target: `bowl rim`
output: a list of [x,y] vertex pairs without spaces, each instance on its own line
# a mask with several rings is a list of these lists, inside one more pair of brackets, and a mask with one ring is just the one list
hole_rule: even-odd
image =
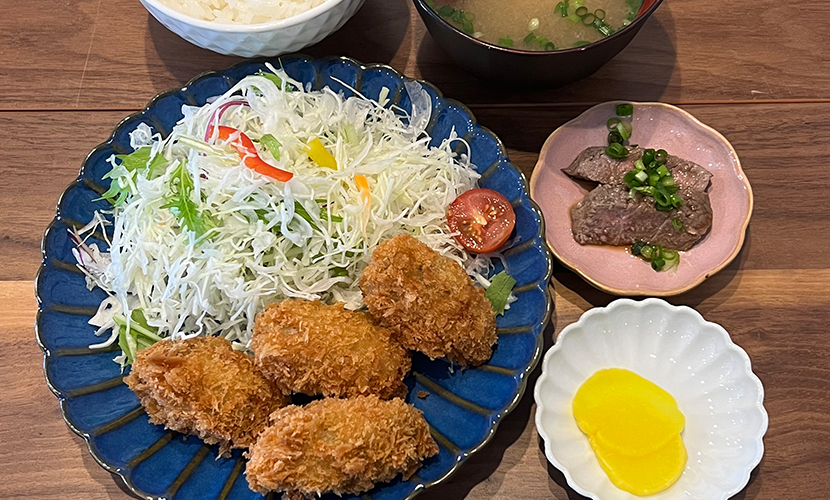
[[551,252],[564,266],[576,273],[591,285],[604,292],[617,296],[640,297],[646,296],[663,297],[670,297],[685,293],[695,288],[728,266],[738,255],[742,249],[745,242],[747,231],[754,209],[754,197],[753,190],[734,147],[719,131],[702,122],[689,112],[671,104],[661,102],[607,101],[590,107],[552,132],[546,140],[540,151],[540,155],[531,175],[530,185],[531,195],[535,192],[539,176],[545,157],[549,153],[550,145],[554,137],[561,129],[578,120],[587,113],[597,108],[611,104],[630,103],[636,106],[647,106],[661,108],[669,112],[677,113],[712,135],[716,139],[724,144],[731,154],[731,158],[746,190],[748,198],[748,205],[747,212],[742,223],[738,240],[735,246],[726,258],[718,265],[701,273],[699,277],[685,285],[668,290],[635,289],[631,288],[617,288],[608,286],[586,273],[575,263],[558,251],[546,233],[546,241]]
[[334,8],[341,3],[348,2],[355,0],[325,0],[322,4],[288,18],[269,21],[262,23],[248,24],[224,23],[200,19],[172,8],[158,0],[139,0],[149,10],[148,4],[168,17],[197,28],[218,32],[247,34],[267,32],[292,27],[306,22]]
[[316,57],[301,53],[292,53],[273,57],[262,57],[244,60],[223,69],[209,70],[197,74],[182,86],[170,88],[153,96],[143,108],[124,117],[115,126],[108,138],[90,150],[83,160],[77,177],[69,183],[58,199],[54,217],[46,227],[40,246],[42,260],[34,279],[34,292],[38,308],[35,319],[34,330],[36,342],[43,355],[42,368],[47,387],[58,399],[62,417],[69,429],[84,440],[88,451],[98,465],[118,478],[132,493],[145,500],[163,500],[164,497],[147,494],[134,485],[128,472],[105,461],[95,447],[92,435],[79,427],[67,413],[67,400],[64,394],[51,380],[48,368],[52,353],[46,346],[40,326],[44,311],[41,295],[41,276],[48,266],[47,239],[58,223],[63,221],[61,210],[63,199],[71,189],[82,183],[87,163],[101,149],[112,143],[121,127],[133,120],[142,116],[160,100],[183,91],[203,79],[213,76],[223,76],[247,65],[268,62],[275,63],[287,58],[302,59],[315,62],[347,62],[355,65],[363,72],[376,69],[389,71],[400,79],[413,81],[433,91],[437,97],[447,104],[461,109],[469,116],[471,124],[478,124],[482,132],[491,136],[497,143],[506,160],[506,165],[517,172],[521,181],[523,192],[531,207],[534,217],[539,223],[538,230],[531,242],[538,240],[545,259],[544,275],[532,283],[539,285],[545,298],[545,306],[540,319],[534,326],[539,328],[531,358],[524,368],[516,371],[518,386],[516,393],[510,401],[497,415],[484,439],[463,454],[446,473],[435,479],[419,485],[402,500],[411,500],[431,487],[439,485],[455,475],[467,460],[486,446],[493,438],[501,423],[517,406],[526,395],[531,374],[539,364],[543,352],[545,331],[551,320],[554,307],[554,297],[550,283],[553,272],[553,258],[545,239],[545,223],[543,211],[530,196],[530,185],[524,172],[510,160],[504,142],[488,128],[480,124],[471,110],[462,102],[447,97],[433,84],[425,80],[412,78],[385,63],[363,63],[346,56],[332,56]]
[[525,50],[505,47],[476,38],[464,32],[444,19],[432,8],[426,4],[426,0],[412,0],[419,11],[427,13],[431,18],[448,27],[453,31],[465,38],[487,49],[512,54],[526,56],[532,56],[556,54],[577,53],[609,43],[613,40],[621,37],[626,33],[634,28],[639,29],[640,25],[644,23],[664,0],[655,0],[651,6],[639,15],[629,24],[616,31],[612,34],[608,36],[582,46],[566,48],[549,51],[542,50],[538,51]]
[[568,325],[560,332],[553,346],[544,354],[541,366],[541,373],[534,388],[534,400],[537,407],[534,419],[537,431],[544,443],[545,456],[549,463],[562,473],[569,487],[578,493],[594,500],[602,500],[597,494],[582,487],[573,479],[568,468],[554,456],[551,441],[542,424],[542,418],[545,408],[545,398],[541,393],[542,384],[545,379],[554,376],[549,369],[552,357],[563,348],[562,338],[582,326],[593,316],[611,316],[616,309],[631,307],[641,309],[652,305],[656,305],[674,314],[682,312],[691,314],[701,327],[709,326],[723,338],[726,348],[738,354],[743,360],[745,369],[743,373],[758,390],[758,396],[755,407],[761,416],[761,427],[756,439],[759,451],[747,467],[742,470],[742,478],[738,486],[730,490],[721,490],[720,495],[709,500],[727,500],[745,488],[749,482],[752,471],[760,464],[765,452],[763,440],[769,428],[769,416],[764,406],[765,390],[760,378],[752,371],[751,359],[746,351],[734,342],[724,327],[717,323],[706,320],[701,313],[691,307],[683,305],[674,305],[660,298],[651,297],[640,301],[627,298],[619,298],[603,307],[595,307],[583,313],[577,321]]

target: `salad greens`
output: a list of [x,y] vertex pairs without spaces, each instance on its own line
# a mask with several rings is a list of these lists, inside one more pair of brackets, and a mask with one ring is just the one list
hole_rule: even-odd
[[113,316],[113,320],[117,326],[119,347],[123,350],[121,355],[125,357],[126,365],[132,364],[135,359],[137,352],[163,339],[158,334],[158,330],[148,324],[142,310],[136,309],[131,312],[130,321],[122,315],[117,315]]
[[109,188],[99,199],[105,199],[115,206],[119,206],[123,203],[131,193],[130,182],[135,182],[138,171],[142,170],[146,171],[146,177],[153,178],[158,176],[160,170],[166,162],[165,157],[158,155],[151,156],[151,147],[140,147],[132,153],[124,155],[114,155],[120,162],[120,167],[129,174],[127,175],[122,175],[119,179],[115,179],[119,172],[115,166],[112,170],[103,176],[103,179],[113,179]]
[[485,293],[486,296],[490,301],[496,314],[503,315],[511,295],[512,290],[516,283],[515,279],[503,270],[492,278],[490,284]]
[[181,161],[174,169],[170,176],[170,192],[165,198],[167,202],[159,208],[168,209],[177,217],[180,226],[183,230],[194,232],[198,239],[204,236],[207,230],[214,226],[209,216],[201,213],[197,204],[192,198],[194,189],[193,180],[186,167],[186,161]]
[[[364,306],[357,281],[375,246],[394,235],[405,231],[463,267],[470,276],[484,283],[491,265],[489,257],[469,255],[456,241],[446,225],[446,207],[462,193],[474,187],[479,176],[470,163],[467,144],[454,134],[435,147],[424,131],[432,109],[431,97],[414,81],[404,83],[412,107],[408,116],[388,102],[388,88],[378,103],[356,93],[348,98],[329,89],[308,91],[282,71],[269,66],[269,70],[242,79],[226,93],[202,107],[182,106],[183,117],[165,138],[143,123],[130,133],[132,154],[111,156],[110,188],[103,196],[112,203],[112,222],[97,214],[95,220],[73,237],[78,245],[74,252],[91,286],[98,286],[110,295],[98,311],[99,334],[111,329],[110,338],[101,347],[118,341],[124,351],[122,367],[130,362],[137,350],[159,339],[221,334],[239,349],[247,348],[256,314],[268,303],[292,297],[344,303],[350,310]],[[83,243],[84,236],[109,223],[112,227],[109,253]],[[510,299],[511,284],[498,277],[490,294],[502,313]]]

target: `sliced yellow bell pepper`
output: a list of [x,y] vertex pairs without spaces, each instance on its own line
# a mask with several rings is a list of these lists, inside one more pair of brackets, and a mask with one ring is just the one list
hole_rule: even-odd
[[310,158],[316,163],[321,166],[337,170],[337,162],[333,155],[328,151],[318,137],[309,142],[306,151]]

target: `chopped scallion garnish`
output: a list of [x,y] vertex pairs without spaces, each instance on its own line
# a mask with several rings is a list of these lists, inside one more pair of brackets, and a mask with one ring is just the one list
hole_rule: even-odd
[[632,132],[632,126],[630,122],[626,120],[620,120],[616,127],[617,132],[621,135],[624,140],[628,140],[631,136]]
[[438,14],[443,17],[448,17],[452,15],[455,11],[456,10],[451,7],[446,5],[440,7],[437,11]]
[[[629,116],[633,115],[633,105],[629,103],[625,103],[616,106],[616,112],[617,116],[626,117],[624,116]],[[604,18],[604,11],[599,10],[596,12],[602,12]]]
[[[623,178],[623,182],[630,188],[629,198],[634,198],[638,194],[653,197],[655,201],[655,208],[660,211],[668,211],[681,208],[683,201],[677,193],[679,189],[675,182],[672,173],[666,165],[668,158],[668,153],[663,149],[645,149],[641,158],[634,161],[632,170],[626,173]],[[631,136],[633,130],[630,119],[622,117],[629,117],[633,115],[633,105],[629,103],[624,103],[616,106],[616,116],[609,119],[606,124],[609,131],[609,145],[605,153],[610,157],[616,159],[626,158],[628,151],[624,144]]]
[[596,29],[605,37],[609,36],[614,33],[614,29],[610,27],[611,26],[601,20],[597,19],[593,24]]
[[651,267],[656,271],[668,271],[678,266],[680,258],[679,252],[675,250],[666,249],[659,245],[651,245],[639,240],[633,244],[630,249],[632,255],[641,257],[644,260],[651,263]]
[[654,149],[646,149],[643,154],[642,161],[645,165],[649,165],[654,161],[655,151]]
[[627,157],[629,153],[626,147],[619,143],[611,143],[606,149],[606,154],[610,157],[616,159],[621,159]]
[[679,252],[675,250],[667,249],[662,249],[661,257],[665,259],[666,261],[675,260],[679,258]]

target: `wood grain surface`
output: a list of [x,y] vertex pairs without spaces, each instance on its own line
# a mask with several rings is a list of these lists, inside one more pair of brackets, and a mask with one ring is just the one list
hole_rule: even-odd
[[[304,52],[314,55],[348,55],[364,62],[386,62],[406,74],[432,81],[446,94],[471,106],[480,121],[503,139],[513,160],[529,177],[547,134],[594,103],[612,99],[675,102],[726,136],[736,148],[755,193],[755,208],[744,247],[734,263],[693,291],[669,300],[696,308],[708,320],[722,324],[751,357],[754,371],[764,383],[770,422],[764,458],[737,499],[790,500],[830,498],[830,259],[826,247],[830,246],[830,168],[826,167],[830,128],[830,4],[824,0],[807,0],[794,4],[770,0],[720,2],[713,0],[667,0],[624,52],[590,78],[561,89],[531,91],[482,83],[457,69],[426,32],[408,0],[367,0],[365,7],[338,33]],[[151,19],[137,0],[73,0],[18,2],[0,0],[0,173],[0,302],[4,310],[0,328],[0,499],[130,499],[116,478],[99,467],[80,440],[63,423],[57,401],[44,383],[41,352],[32,334],[36,307],[32,281],[40,262],[40,240],[62,190],[74,179],[85,155],[126,115],[141,108],[157,92],[180,86],[204,70],[219,69],[239,61],[191,46]],[[489,445],[471,458],[452,479],[424,494],[421,498],[454,500],[581,499],[545,459],[533,422],[534,404],[530,390],[504,422]],[[549,347],[558,332],[591,308],[614,300],[556,263],[553,281],[555,312],[545,336]]]

